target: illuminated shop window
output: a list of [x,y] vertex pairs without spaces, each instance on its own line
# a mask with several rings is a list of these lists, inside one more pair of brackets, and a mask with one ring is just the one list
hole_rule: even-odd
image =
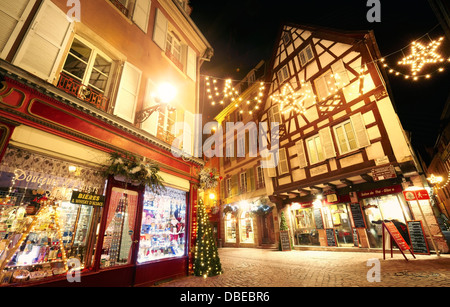
[[249,211],[245,211],[241,213],[240,222],[240,235],[241,233],[240,242],[243,243],[254,243],[254,238],[253,221],[252,217]]
[[146,262],[163,258],[169,258],[183,256],[187,253],[185,248],[186,240],[186,192],[172,188],[166,187],[166,190],[159,195],[147,190],[144,195],[144,203],[141,226],[138,260],[139,263]]
[[226,242],[233,243],[237,242],[236,241],[236,218],[235,213],[229,212],[228,212],[225,217],[225,238]]

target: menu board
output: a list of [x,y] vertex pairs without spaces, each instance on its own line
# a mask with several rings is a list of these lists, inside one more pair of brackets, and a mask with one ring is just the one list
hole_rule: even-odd
[[289,236],[289,232],[287,231],[280,231],[280,235],[281,247],[282,251],[291,250],[291,246]]
[[336,244],[336,240],[334,230],[333,228],[329,228],[331,229],[326,229],[327,245],[330,246],[337,246]]
[[421,221],[407,221],[408,231],[410,237],[412,249],[416,254],[430,254],[429,248],[424,233]]
[[384,222],[383,224],[385,228],[386,228],[393,239],[397,245],[402,251],[406,250],[410,250],[410,248],[409,246],[400,233],[396,227],[392,222]]
[[365,225],[364,217],[362,212],[361,207],[359,203],[352,203],[354,204],[350,204],[350,208],[355,226],[355,228],[363,228],[367,227]]
[[320,208],[314,208],[313,210],[315,223],[316,227],[316,229],[324,229],[323,221],[322,217],[321,210]]

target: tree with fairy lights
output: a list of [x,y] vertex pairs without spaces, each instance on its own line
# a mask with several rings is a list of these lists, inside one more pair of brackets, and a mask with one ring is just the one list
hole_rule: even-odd
[[195,276],[211,277],[222,274],[222,269],[218,252],[214,237],[212,226],[211,224],[202,199],[199,199],[198,203],[197,218],[197,223],[198,227],[193,267]]

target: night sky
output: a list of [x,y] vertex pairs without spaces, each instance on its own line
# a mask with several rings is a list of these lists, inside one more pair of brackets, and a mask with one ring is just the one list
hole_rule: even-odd
[[[240,80],[261,60],[269,61],[272,54],[277,34],[283,22],[320,26],[345,30],[373,30],[382,56],[387,56],[386,60],[390,66],[406,73],[407,69],[396,64],[404,56],[410,53],[409,43],[422,36],[424,44],[443,36],[444,32],[427,0],[381,0],[381,23],[369,23],[366,17],[369,8],[366,0],[345,0],[341,1],[325,0],[314,1],[298,0],[280,0],[276,1],[260,0],[229,0],[225,1],[189,0],[193,9],[191,17],[215,50],[211,61],[202,65],[201,74],[222,78],[230,78],[234,80]],[[439,120],[445,103],[450,94],[450,64],[447,63],[445,72],[433,75],[431,79],[415,81],[406,80],[402,77],[390,75],[388,80],[392,90],[394,102],[404,129],[410,132],[414,146],[421,150],[423,146],[432,147],[435,143],[439,128]],[[213,118],[221,109],[220,105],[213,108],[207,101],[202,108],[202,98],[200,102],[204,117]],[[437,51],[445,58],[450,57],[450,44],[446,39]]]

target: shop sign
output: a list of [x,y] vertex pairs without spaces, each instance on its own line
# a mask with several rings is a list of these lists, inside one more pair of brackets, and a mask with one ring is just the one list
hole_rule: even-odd
[[425,200],[429,200],[430,198],[428,192],[424,189],[420,189],[422,190],[417,190],[403,191],[403,195],[404,195],[406,201]]
[[387,165],[389,166],[379,167],[381,168],[372,169],[372,176],[375,182],[376,181],[385,180],[387,179],[396,178],[397,176],[393,165]]
[[410,247],[409,246],[394,224],[391,222],[385,222],[383,224],[386,229],[397,245],[402,251],[409,250],[410,250]]
[[358,192],[358,197],[361,198],[368,198],[380,196],[402,192],[403,190],[401,185],[396,185],[394,186],[377,189],[365,191]]
[[70,202],[74,204],[85,205],[93,206],[97,206],[101,207],[104,206],[105,198],[103,195],[92,194],[90,193],[85,193],[77,191],[73,191],[72,194],[71,200]]

